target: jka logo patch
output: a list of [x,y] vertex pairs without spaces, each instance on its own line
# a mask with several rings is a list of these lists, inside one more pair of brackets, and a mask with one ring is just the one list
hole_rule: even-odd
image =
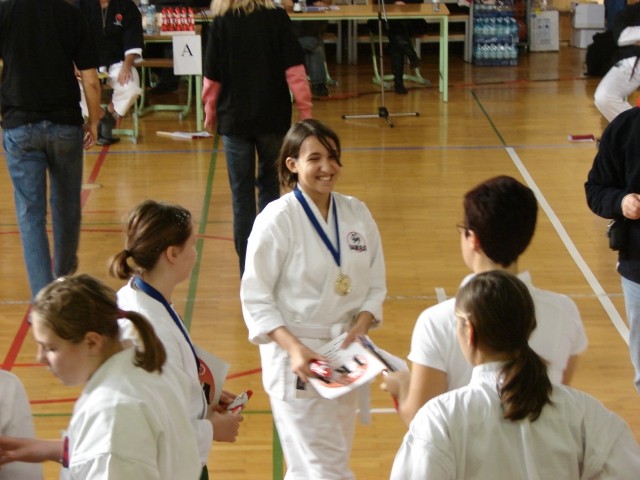
[[357,232],[351,232],[347,234],[347,241],[349,249],[350,250],[358,252],[366,252],[367,248],[366,243],[362,235]]

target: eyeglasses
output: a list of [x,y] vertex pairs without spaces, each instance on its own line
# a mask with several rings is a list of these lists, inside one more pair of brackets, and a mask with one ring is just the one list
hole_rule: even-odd
[[458,224],[457,223],[456,228],[460,234],[464,234],[466,238],[469,234],[470,229],[464,225],[460,224]]

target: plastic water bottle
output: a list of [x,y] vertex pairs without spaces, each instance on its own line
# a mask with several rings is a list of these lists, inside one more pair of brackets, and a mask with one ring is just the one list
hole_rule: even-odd
[[140,0],[140,8],[141,14],[143,21],[144,29],[146,34],[152,35],[157,33],[156,28],[156,9],[155,5],[150,5],[148,0]]
[[147,22],[147,33],[151,35],[157,34],[157,27],[156,10],[156,6],[151,3],[148,7],[146,14]]

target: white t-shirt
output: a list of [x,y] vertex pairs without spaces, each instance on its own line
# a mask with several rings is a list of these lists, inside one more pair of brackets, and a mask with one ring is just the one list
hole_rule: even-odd
[[[532,349],[548,362],[549,377],[553,383],[562,383],[563,373],[571,356],[581,354],[587,347],[587,339],[578,309],[573,300],[564,295],[536,288],[532,285],[530,274],[522,271],[518,276],[527,286],[533,298],[536,312],[537,327],[532,334],[529,342]],[[466,361],[458,344],[456,334],[455,297],[427,309],[420,314],[413,331],[409,360],[417,364],[440,370],[447,374],[447,391],[467,385],[471,377],[472,366]],[[474,277],[472,273],[463,280],[462,286]]]
[[591,396],[577,390],[560,385],[554,385],[551,399],[553,403],[545,405],[539,418],[532,422],[526,419],[514,422],[504,419],[496,386],[500,362],[481,364],[474,368],[470,385],[433,398],[418,411],[396,456],[390,480],[446,480],[461,479],[494,480],[499,479],[544,480],[558,479],[567,480],[592,479],[609,480],[637,480],[640,476],[640,448],[624,421]]

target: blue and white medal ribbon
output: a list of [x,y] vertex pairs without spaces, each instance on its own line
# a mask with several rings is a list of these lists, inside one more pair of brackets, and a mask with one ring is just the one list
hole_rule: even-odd
[[[303,194],[296,185],[294,192],[296,197],[301,204],[307,216],[318,234],[332,255],[337,266],[340,270],[341,264],[340,238],[338,222],[337,209],[335,199],[332,198],[332,202],[334,222],[336,233],[336,243],[337,247],[334,247],[316,218]],[[337,277],[335,283],[335,289],[336,293],[342,296],[348,295],[352,290],[352,285],[351,280],[347,275],[340,272]]]

